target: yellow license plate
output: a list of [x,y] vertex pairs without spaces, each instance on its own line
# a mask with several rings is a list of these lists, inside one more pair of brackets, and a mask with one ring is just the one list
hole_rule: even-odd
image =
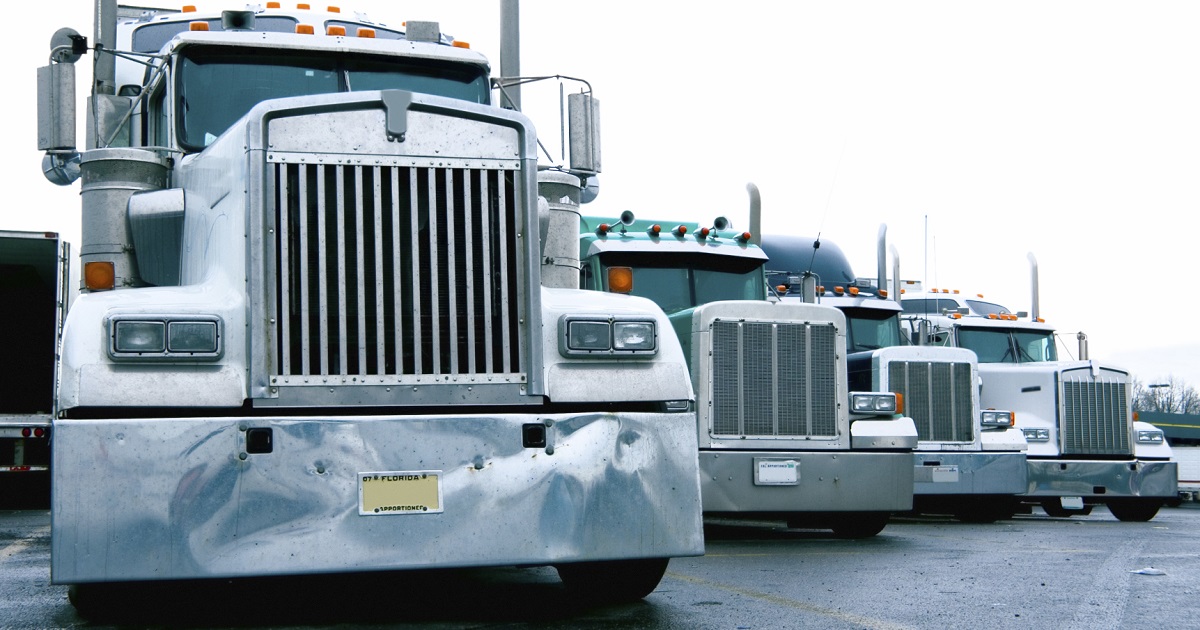
[[359,474],[359,515],[408,514],[426,514],[443,512],[441,481],[442,471],[391,471],[387,472],[365,472]]

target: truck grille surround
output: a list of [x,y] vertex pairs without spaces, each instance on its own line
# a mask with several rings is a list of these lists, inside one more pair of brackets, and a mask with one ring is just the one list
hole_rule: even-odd
[[276,321],[272,369],[273,377],[340,375],[357,384],[401,380],[415,376],[455,380],[472,375],[509,374],[526,371],[519,314],[519,206],[514,184],[518,171],[499,168],[459,168],[383,165],[318,164],[315,155],[267,164],[274,191],[273,278],[276,298],[271,315]]
[[1062,433],[1061,438],[1061,452],[1065,455],[1132,455],[1130,416],[1128,400],[1127,378],[1121,373],[1100,371],[1094,379],[1090,369],[1064,371],[1062,375],[1060,408]]
[[912,418],[917,427],[918,439],[922,441],[953,442],[971,442],[975,439],[974,430],[975,425],[972,401],[971,363],[915,361],[893,361],[888,364],[886,372],[888,379],[884,389],[902,394],[904,401],[904,414]]
[[836,327],[830,324],[759,322],[717,320],[712,323],[711,374],[711,424],[714,434],[765,437],[831,437],[837,435],[837,380]]

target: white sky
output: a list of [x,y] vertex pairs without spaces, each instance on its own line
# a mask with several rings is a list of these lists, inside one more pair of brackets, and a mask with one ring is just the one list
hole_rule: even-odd
[[[600,197],[585,211],[614,218],[627,208],[644,218],[702,223],[724,214],[740,229],[747,225],[747,181],[762,189],[764,232],[816,236],[840,245],[860,275],[874,276],[876,232],[884,222],[901,258],[903,277],[977,294],[1022,311],[1030,309],[1028,251],[1039,259],[1042,315],[1058,328],[1073,355],[1076,330],[1088,333],[1092,357],[1129,369],[1146,384],[1173,377],[1200,388],[1200,328],[1189,323],[1200,307],[1193,281],[1200,270],[1200,80],[1200,2],[1022,1],[701,2],[609,0],[589,3],[525,0],[521,4],[522,75],[564,74],[589,80],[602,104],[603,162]],[[17,87],[5,110],[14,113],[0,176],[10,201],[0,212],[0,229],[61,231],[79,251],[79,184],[59,189],[42,178],[36,143],[35,69],[47,63],[49,36],[62,25],[93,37],[90,0],[57,0],[47,21],[29,22],[0,43]],[[434,20],[448,33],[491,58],[498,74],[499,0],[383,1],[341,2],[343,12],[364,11],[377,21]],[[524,104],[552,151],[558,146],[557,84],[524,90]],[[200,8],[244,8],[244,3],[196,2]],[[90,80],[90,55],[78,64],[81,82]],[[175,7],[179,4],[149,0],[134,4]]]

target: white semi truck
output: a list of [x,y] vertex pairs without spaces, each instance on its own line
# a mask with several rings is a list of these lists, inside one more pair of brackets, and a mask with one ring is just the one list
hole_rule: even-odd
[[[1017,496],[1026,491],[1026,442],[1020,429],[1014,427],[1013,413],[1003,408],[981,408],[979,367],[974,353],[966,349],[913,345],[902,331],[898,284],[888,290],[886,227],[881,227],[878,237],[876,279],[857,277],[842,251],[831,241],[796,236],[764,235],[761,245],[769,257],[767,278],[783,302],[811,301],[840,309],[847,318],[849,383],[852,388],[895,392],[903,397],[905,413],[914,419],[920,439],[914,451],[914,512],[950,514],[963,521],[988,522],[1010,517],[1017,509]],[[898,257],[893,249],[892,279],[898,278]],[[815,290],[806,296],[804,290],[807,279]]]
[[0,347],[0,497],[6,505],[9,499],[33,499],[36,492],[45,491],[50,462],[51,425],[55,410],[56,358],[63,320],[68,304],[69,245],[55,232],[0,231],[0,329],[10,332],[8,338]]
[[735,231],[720,217],[710,226],[697,224],[677,225],[637,219],[628,211],[617,221],[591,217],[575,218],[580,234],[578,251],[559,262],[588,289],[642,296],[654,300],[666,311],[689,358],[696,397],[703,511],[715,517],[785,519],[791,527],[830,529],[839,537],[860,538],[877,535],[886,525],[891,513],[911,510],[913,494],[912,450],[918,437],[912,420],[898,412],[892,392],[850,387],[847,381],[847,320],[838,309],[814,304],[785,304],[768,302],[764,272],[766,257],[749,232]]
[[982,381],[981,404],[1012,410],[1027,441],[1027,488],[1020,498],[1026,506],[1039,505],[1052,517],[1089,513],[1094,505],[1103,504],[1121,521],[1150,521],[1163,505],[1178,503],[1178,469],[1160,429],[1136,421],[1131,405],[1132,380],[1128,371],[1087,358],[1086,336],[1079,334],[1079,359],[1060,359],[1055,329],[1040,317],[1036,260],[1030,255],[1032,270],[1032,308],[1030,313],[1016,313],[979,295],[970,296],[944,289],[924,289],[918,282],[908,282],[902,300],[908,333],[925,344],[967,348],[977,354]]
[[[569,167],[538,169],[535,128],[525,115],[494,103],[488,60],[422,21],[391,28],[359,14],[267,7],[214,13],[133,10],[97,1],[96,45],[67,28],[54,35],[50,65],[39,70],[39,144],[48,178],[65,185],[82,176],[82,291],[63,330],[59,416],[53,421],[52,580],[67,585],[80,610],[100,604],[110,584],[146,581],[505,565],[554,565],[567,587],[609,599],[641,598],[656,587],[670,558],[704,553],[692,394],[685,357],[664,313],[650,300],[566,288],[540,272],[544,248],[578,237],[553,231],[539,181],[558,204],[600,168],[591,93],[572,96],[572,141],[582,148]],[[86,151],[74,149],[74,61],[96,54]]]

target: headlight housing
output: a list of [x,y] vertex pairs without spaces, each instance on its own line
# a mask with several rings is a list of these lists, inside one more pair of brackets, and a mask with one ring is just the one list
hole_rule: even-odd
[[1025,437],[1028,442],[1045,442],[1050,440],[1050,430],[1046,428],[1024,428],[1022,430]]
[[607,316],[583,316],[572,315],[561,317],[559,325],[559,345],[561,354],[568,357],[591,356],[625,357],[642,356],[654,356],[657,352],[657,329],[655,320],[631,318],[618,318]]
[[1015,414],[1009,411],[989,410],[983,410],[981,414],[981,425],[986,428],[1006,428],[1014,426],[1015,422]]
[[857,414],[895,414],[900,412],[897,394],[889,392],[850,392],[851,412]]
[[1165,438],[1163,431],[1155,429],[1156,430],[1138,430],[1137,432],[1136,439],[1139,444],[1164,444]]
[[223,351],[223,331],[222,320],[216,316],[192,315],[118,315],[110,317],[107,322],[109,335],[108,354],[113,360],[126,361],[162,360],[181,361],[211,361],[221,358]]

